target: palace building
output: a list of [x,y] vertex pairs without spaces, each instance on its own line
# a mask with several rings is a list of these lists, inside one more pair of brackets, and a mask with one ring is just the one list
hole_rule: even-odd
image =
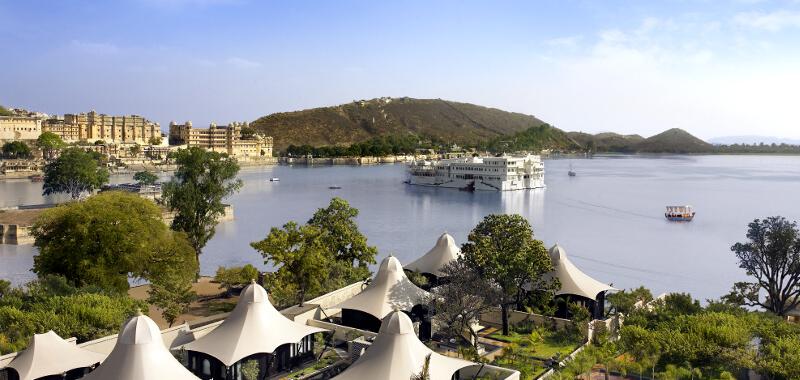
[[150,121],[139,115],[113,116],[91,111],[87,113],[73,114],[66,114],[61,118],[53,118],[45,120],[42,125],[42,132],[51,132],[59,136],[65,141],[87,141],[92,142],[100,140],[109,143],[124,143],[147,145],[153,140],[162,138],[162,133],[159,124]]
[[189,147],[199,147],[207,150],[226,154],[241,159],[264,157],[271,157],[273,146],[272,137],[267,137],[256,134],[249,136],[243,136],[242,130],[248,127],[248,123],[241,123],[233,122],[226,126],[219,126],[212,122],[207,129],[194,128],[190,120],[182,124],[170,123],[169,132],[169,139],[170,145],[185,145]]

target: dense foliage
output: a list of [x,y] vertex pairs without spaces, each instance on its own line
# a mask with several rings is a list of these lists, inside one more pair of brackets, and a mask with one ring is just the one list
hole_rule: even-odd
[[46,276],[28,284],[25,288],[12,288],[7,281],[0,279],[0,354],[18,351],[26,347],[30,338],[35,334],[52,330],[64,338],[75,337],[81,342],[117,333],[120,325],[126,318],[134,314],[136,310],[147,306],[142,302],[134,300],[124,294],[105,291],[95,287],[75,287],[63,278],[55,276]]
[[109,181],[109,174],[107,170],[100,166],[96,156],[79,148],[71,148],[63,150],[58,158],[48,163],[44,168],[43,196],[58,193],[65,193],[70,195],[72,199],[78,199],[85,193],[96,190]]
[[544,149],[550,149],[560,151],[570,151],[581,150],[582,148],[578,143],[573,140],[563,131],[546,124],[542,124],[537,126],[533,126],[512,135],[498,137],[488,142],[485,146],[481,145],[481,147],[493,152],[516,152],[521,151],[538,152]]
[[0,116],[13,116],[13,113],[2,105],[0,105]]
[[220,266],[217,270],[214,279],[217,282],[223,287],[228,290],[235,288],[242,288],[255,280],[259,280],[259,273],[257,268],[250,264],[247,264],[241,267],[231,267],[227,268]]
[[104,192],[80,202],[69,203],[44,211],[34,225],[32,231],[39,254],[34,257],[34,271],[40,276],[51,274],[62,275],[74,286],[94,285],[104,289],[122,292],[128,289],[128,277],[158,281],[165,275],[175,276],[176,271],[184,277],[193,275],[196,265],[191,247],[182,233],[171,232],[162,220],[160,209],[151,201],[130,193],[120,192]]
[[485,217],[470,233],[467,241],[462,247],[463,258],[469,267],[474,268],[480,276],[489,280],[502,290],[500,298],[500,305],[502,312],[503,335],[507,335],[509,331],[508,317],[509,307],[521,308],[531,289],[538,291],[551,291],[555,289],[556,284],[544,278],[544,275],[552,270],[552,264],[546,249],[541,241],[534,239],[532,228],[526,219],[519,215],[499,215],[493,214]]
[[66,145],[60,137],[54,133],[50,132],[43,132],[37,139],[37,145],[43,152],[46,159],[50,159],[54,154],[57,150],[64,148]]
[[280,228],[273,227],[265,239],[250,244],[264,257],[266,263],[275,266],[275,271],[266,274],[265,282],[278,306],[286,306],[296,303],[302,304],[305,300],[370,277],[368,265],[374,263],[377,252],[376,248],[367,244],[366,237],[361,234],[355,221],[358,211],[341,198],[333,198],[327,208],[318,209],[306,225],[301,225],[290,221]]
[[32,158],[32,153],[30,147],[25,143],[21,141],[12,141],[10,142],[6,142],[2,147],[2,157],[10,159],[15,159]]
[[222,154],[205,150],[201,148],[194,147],[180,150],[173,156],[178,167],[174,174],[172,180],[163,185],[163,198],[166,205],[172,210],[176,212],[171,228],[185,233],[195,253],[196,261],[199,266],[199,256],[206,243],[213,237],[218,219],[225,213],[223,199],[231,195],[242,186],[242,181],[236,178],[240,167],[234,159]]
[[[688,294],[670,294],[665,297],[651,302],[645,307],[637,307],[630,309],[619,332],[619,340],[596,342],[595,346],[583,352],[563,369],[556,378],[569,379],[586,372],[598,364],[612,371],[671,379],[729,379],[738,378],[750,368],[768,379],[800,379],[800,341],[800,325],[788,323],[769,313],[748,311],[727,303],[711,301],[704,308]],[[623,310],[629,303],[631,297],[623,297],[621,304],[612,306]],[[642,287],[628,294],[645,294]]]
[[348,146],[328,146],[314,147],[310,145],[300,145],[302,146],[289,145],[286,150],[285,154],[289,156],[304,156],[311,155],[314,157],[350,157],[373,156],[385,156],[392,155],[411,154],[415,153],[417,149],[440,149],[444,148],[444,144],[440,142],[434,142],[428,139],[422,138],[413,134],[406,135],[392,135],[372,138],[366,141],[352,144]]
[[150,171],[140,171],[135,173],[133,177],[134,181],[141,185],[151,185],[155,184],[158,180],[158,176]]

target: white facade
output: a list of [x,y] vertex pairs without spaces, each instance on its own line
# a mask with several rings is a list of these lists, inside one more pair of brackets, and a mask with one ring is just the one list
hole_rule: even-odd
[[409,168],[409,184],[475,190],[500,191],[544,188],[544,165],[539,155],[509,156],[504,156],[498,157],[475,157],[448,159],[436,161],[414,161]]

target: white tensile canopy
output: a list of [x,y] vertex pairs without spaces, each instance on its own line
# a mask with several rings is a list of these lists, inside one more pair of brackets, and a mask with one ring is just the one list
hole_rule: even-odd
[[373,343],[358,360],[338,376],[334,377],[335,380],[346,380],[350,379],[359,380],[373,379],[390,380],[408,380],[412,375],[421,372],[426,356],[430,354],[429,374],[431,379],[450,379],[454,373],[460,369],[474,365],[475,363],[442,355],[434,352],[418,339],[410,319],[406,314],[400,311],[393,311],[383,319],[378,335]]
[[159,380],[163,379],[180,380],[198,380],[198,378],[185,368],[173,356],[165,346],[159,328],[150,318],[139,313],[138,315],[130,319],[123,325],[116,344],[112,351],[106,359],[99,367],[83,378],[85,380]]
[[561,288],[555,293],[556,295],[567,294],[582,296],[591,299],[595,299],[600,292],[612,290],[616,290],[615,288],[596,280],[586,274],[576,267],[568,258],[565,251],[560,245],[556,244],[549,251],[549,253],[554,269],[548,276],[558,278],[561,284]]
[[435,246],[424,255],[416,260],[404,266],[404,268],[409,270],[432,274],[438,276],[442,275],[441,269],[447,264],[458,259],[460,255],[460,250],[451,235],[444,233],[437,240]]
[[183,346],[185,349],[207,354],[219,360],[227,367],[248,356],[259,353],[273,353],[279,346],[289,343],[298,343],[308,335],[326,330],[305,325],[290,320],[276,310],[269,300],[267,291],[261,286],[254,282],[243,290],[236,306],[229,316],[218,326],[206,335]]
[[392,256],[388,256],[381,263],[378,271],[370,285],[359,294],[335,306],[337,308],[358,310],[369,314],[381,319],[394,310],[411,310],[414,305],[422,304],[429,293],[413,284],[406,276],[398,259]]
[[67,342],[51,330],[43,334],[35,334],[30,340],[28,347],[14,358],[7,367],[12,368],[17,372],[20,380],[30,380],[52,375],[57,375],[78,368],[90,367],[104,360],[105,355],[86,350],[78,347],[73,343]]

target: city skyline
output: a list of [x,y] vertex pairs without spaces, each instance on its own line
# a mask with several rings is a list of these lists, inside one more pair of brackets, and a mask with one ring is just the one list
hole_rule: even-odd
[[269,113],[298,110],[384,96],[450,99],[534,115],[564,130],[652,135],[677,126],[703,138],[758,134],[800,139],[800,132],[792,125],[794,89],[800,86],[798,35],[800,31],[800,3],[793,1],[669,1],[651,5],[632,2],[587,2],[549,3],[409,2],[388,4],[295,2],[287,4],[218,0],[133,0],[110,4],[0,1],[0,40],[15,57],[0,62],[4,78],[0,104],[56,114],[96,111],[111,114],[139,114],[166,127],[171,120],[204,126],[211,122],[250,121]]

